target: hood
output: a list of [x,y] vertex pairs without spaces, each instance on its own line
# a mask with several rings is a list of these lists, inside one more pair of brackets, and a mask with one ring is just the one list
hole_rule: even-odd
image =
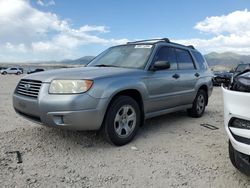
[[50,82],[55,79],[87,79],[91,80],[108,77],[123,76],[127,76],[130,74],[137,74],[143,72],[143,70],[137,69],[120,68],[114,67],[82,67],[78,68],[68,68],[52,70],[36,73],[29,75],[25,76],[24,79],[41,80],[39,81],[46,82]]

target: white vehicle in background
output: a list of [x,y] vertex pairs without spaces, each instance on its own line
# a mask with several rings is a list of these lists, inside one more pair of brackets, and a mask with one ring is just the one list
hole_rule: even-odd
[[242,85],[241,86],[237,85],[238,89],[230,90],[222,87],[223,92],[224,104],[224,119],[226,131],[229,137],[229,156],[232,163],[235,167],[245,174],[250,175],[250,92],[246,90],[246,87],[241,87],[245,85],[249,90],[250,82],[250,73],[246,73],[248,75],[243,78],[238,78]]
[[0,70],[1,74],[5,75],[8,74],[14,74],[18,75],[23,73],[22,69],[21,68],[11,67],[6,69]]

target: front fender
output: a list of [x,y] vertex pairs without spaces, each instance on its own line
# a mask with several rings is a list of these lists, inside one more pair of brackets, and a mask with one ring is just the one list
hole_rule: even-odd
[[148,91],[147,91],[145,83],[143,79],[140,79],[136,78],[136,79],[125,77],[121,77],[123,78],[111,78],[96,80],[94,82],[93,88],[88,92],[92,97],[99,98],[111,98],[121,91],[132,89],[137,90],[141,95],[143,99],[144,100],[148,98]]

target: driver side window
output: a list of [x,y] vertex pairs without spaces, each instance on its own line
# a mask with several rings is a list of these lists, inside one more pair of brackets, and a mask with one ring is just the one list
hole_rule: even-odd
[[157,53],[155,57],[155,61],[153,62],[160,61],[166,61],[170,63],[170,69],[167,70],[177,70],[177,61],[175,52],[174,48],[170,47],[161,47],[159,51]]

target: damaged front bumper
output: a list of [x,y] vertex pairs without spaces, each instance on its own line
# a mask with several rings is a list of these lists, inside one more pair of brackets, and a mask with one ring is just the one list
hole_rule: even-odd
[[250,93],[245,92],[241,92],[229,90],[223,87],[222,88],[223,92],[224,106],[224,118],[225,128],[228,135],[231,143],[235,152],[235,162],[238,163],[237,166],[239,168],[243,171],[244,168],[244,172],[250,171]]

